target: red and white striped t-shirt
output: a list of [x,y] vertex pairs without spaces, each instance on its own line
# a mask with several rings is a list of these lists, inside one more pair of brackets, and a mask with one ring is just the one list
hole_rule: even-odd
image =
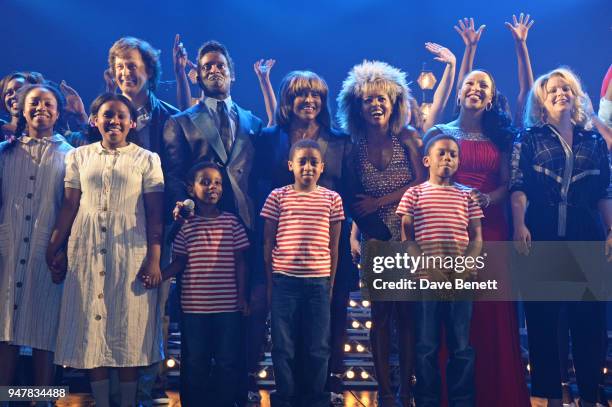
[[426,255],[460,255],[464,253],[469,243],[468,226],[469,220],[484,217],[482,210],[476,202],[470,199],[471,188],[455,183],[449,186],[433,185],[429,181],[407,189],[399,204],[396,213],[401,216],[406,215],[412,216],[414,220],[415,240]]
[[341,198],[338,193],[320,186],[310,192],[299,192],[294,190],[293,184],[273,190],[269,195],[261,211],[261,216],[267,219],[278,221],[276,244],[273,250],[272,257],[273,272],[298,277],[324,277],[330,275],[331,268],[330,243],[330,223],[345,219]]
[[187,264],[182,277],[181,300],[182,311],[186,313],[206,313],[233,312],[237,311],[237,291],[236,268],[234,252],[248,248],[249,242],[244,228],[236,216],[230,213],[222,212],[220,216],[213,218],[208,218],[197,216],[190,218],[188,223],[182,226],[174,241],[173,248],[173,254],[187,256]]

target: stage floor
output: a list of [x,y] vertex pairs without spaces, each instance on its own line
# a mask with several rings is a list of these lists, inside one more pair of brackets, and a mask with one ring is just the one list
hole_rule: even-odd
[[[376,394],[374,391],[358,391],[348,392],[348,391],[344,393],[345,402],[344,407],[374,407]],[[73,393],[68,397],[60,400],[56,403],[56,407],[94,407],[94,402],[90,394],[84,393]],[[270,407],[269,390],[261,390],[260,393],[262,397],[262,400],[260,404],[251,404],[247,407]],[[170,399],[169,407],[180,407],[179,393],[175,391],[166,391]],[[204,399],[202,406],[206,405]]]
[[[374,407],[377,405],[375,401],[376,395],[376,391],[358,391],[348,392],[344,392],[344,407]],[[90,394],[82,393],[74,393],[68,397],[57,402],[56,407],[94,407],[93,399]],[[247,407],[270,407],[269,394],[269,390],[261,390],[262,400],[260,404],[251,404]],[[180,407],[179,393],[175,391],[167,391],[170,401],[168,407]],[[612,402],[610,402],[608,407],[612,407]],[[203,405],[206,405],[203,399]]]

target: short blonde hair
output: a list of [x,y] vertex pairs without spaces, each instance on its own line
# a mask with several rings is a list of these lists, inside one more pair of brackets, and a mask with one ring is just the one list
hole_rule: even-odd
[[331,126],[331,117],[328,105],[328,87],[324,79],[315,73],[310,71],[292,71],[282,80],[279,92],[279,102],[275,114],[278,125],[284,129],[288,129],[292,118],[293,106],[293,102],[298,95],[305,91],[312,91],[318,93],[321,99],[321,110],[317,118],[317,122],[329,130]]
[[409,116],[409,101],[410,93],[406,80],[406,74],[400,70],[384,62],[364,60],[361,64],[354,66],[343,83],[342,88],[337,98],[338,106],[337,118],[339,124],[344,131],[349,133],[355,139],[362,136],[365,127],[361,115],[361,103],[364,95],[375,90],[382,91],[388,95],[393,106],[393,110],[390,120],[390,128],[393,135],[398,135],[406,124]]
[[565,80],[569,85],[573,94],[575,97],[571,113],[571,119],[573,124],[584,128],[588,130],[592,128],[592,124],[591,119],[587,113],[590,102],[587,95],[583,90],[579,77],[573,71],[567,67],[559,67],[537,78],[529,94],[525,110],[525,116],[524,123],[525,127],[542,126],[548,123],[548,115],[544,105],[547,94],[546,86],[548,81],[554,77],[559,77]]

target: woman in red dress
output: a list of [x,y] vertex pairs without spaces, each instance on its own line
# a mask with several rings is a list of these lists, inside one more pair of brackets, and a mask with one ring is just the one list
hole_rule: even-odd
[[[474,197],[483,208],[485,216],[482,223],[484,242],[508,241],[510,236],[506,208],[508,200],[508,191],[510,152],[513,135],[507,101],[497,90],[492,75],[484,70],[472,70],[472,64],[477,44],[484,28],[475,29],[473,20],[465,19],[456,28],[464,40],[466,49],[459,75],[458,103],[459,115],[457,119],[447,124],[434,126],[425,136],[425,140],[440,133],[449,134],[458,140],[461,153],[460,167],[455,177],[456,181],[475,189]],[[507,301],[474,302],[471,343],[476,352],[475,383],[476,406],[526,407],[530,405],[519,343],[519,330],[516,316],[515,303]],[[520,111],[533,80],[525,41],[532,22],[521,14],[519,19],[514,18],[514,24],[507,23],[514,37],[519,61],[519,81],[521,85],[518,102]],[[497,279],[501,290],[508,290],[509,258],[501,250],[490,250],[486,268],[482,273],[485,279]],[[508,291],[502,294],[498,292],[499,298],[506,298],[510,295]]]

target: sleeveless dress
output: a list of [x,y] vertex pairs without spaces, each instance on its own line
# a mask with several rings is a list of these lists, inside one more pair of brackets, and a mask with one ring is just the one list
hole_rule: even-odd
[[[529,407],[530,403],[525,378],[525,368],[522,362],[519,341],[519,331],[514,302],[501,301],[474,302],[470,341],[476,353],[475,370],[475,399],[477,407],[501,405],[505,407]],[[460,147],[460,165],[455,177],[455,181],[484,193],[490,193],[500,185],[501,153],[495,144],[488,138],[480,134],[467,133],[457,127],[446,125],[434,126],[445,134],[450,135],[457,139]],[[504,203],[491,205],[483,210],[485,216],[482,220],[482,232],[485,245],[487,241],[508,241],[510,236],[509,226]],[[502,257],[495,259],[489,258],[487,263],[491,266],[485,272],[494,273],[494,278],[501,279],[508,278],[509,268],[509,258]]]

